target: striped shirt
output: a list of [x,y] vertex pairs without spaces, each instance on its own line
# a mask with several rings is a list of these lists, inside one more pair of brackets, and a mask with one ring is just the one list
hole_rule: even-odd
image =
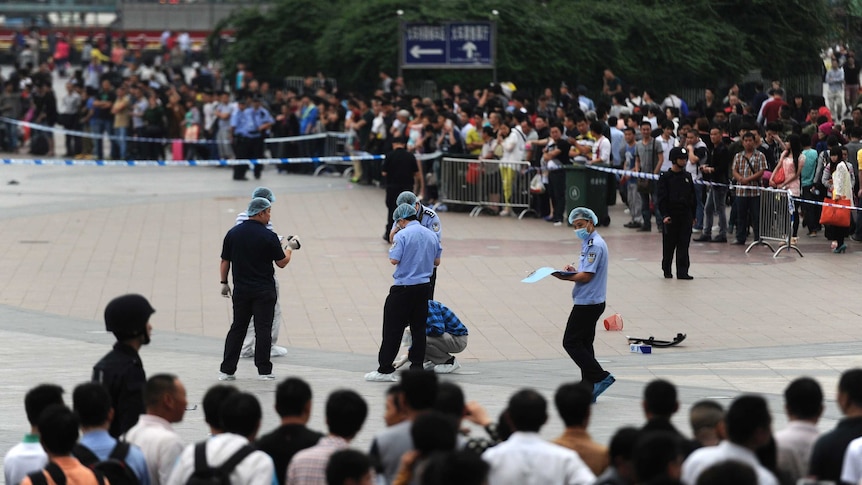
[[[758,172],[767,170],[767,163],[764,154],[759,151],[755,151],[749,158],[744,151],[734,155],[733,171],[739,174],[744,178],[748,178]],[[759,190],[752,188],[741,188],[742,186],[753,187],[761,187],[761,179],[756,179],[744,184],[737,180],[736,192],[736,196],[741,197],[752,197],[759,196]]]
[[349,444],[343,437],[329,435],[320,439],[316,445],[299,452],[292,458],[288,467],[285,485],[326,485],[326,469],[330,456],[337,451],[348,448]]

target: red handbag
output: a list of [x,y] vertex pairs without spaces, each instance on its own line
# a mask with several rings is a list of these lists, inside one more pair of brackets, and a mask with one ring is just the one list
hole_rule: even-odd
[[482,173],[482,168],[480,163],[474,163],[469,163],[467,172],[465,176],[466,182],[469,184],[477,184]]
[[822,208],[820,220],[820,224],[838,227],[850,227],[851,223],[851,212],[849,208],[852,202],[848,199],[835,200],[827,199],[823,202],[830,204],[845,206],[843,207],[835,207],[831,205],[824,205]]

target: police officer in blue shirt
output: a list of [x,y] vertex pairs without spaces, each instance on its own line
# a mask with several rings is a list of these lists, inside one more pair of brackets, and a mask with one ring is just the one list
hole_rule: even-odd
[[[243,119],[246,126],[249,159],[262,159],[265,155],[265,139],[269,130],[274,123],[274,119],[268,110],[262,106],[262,98],[260,94],[255,94],[251,99],[251,106],[246,108]],[[254,164],[254,175],[255,179],[260,179],[263,168],[262,164]]]
[[563,347],[582,371],[582,380],[593,384],[593,401],[611,385],[616,381],[613,375],[603,369],[596,360],[593,346],[597,321],[604,311],[607,291],[608,249],[604,240],[596,231],[597,217],[591,209],[579,206],[571,211],[568,219],[582,243],[578,266],[566,265],[564,271],[571,274],[554,274],[558,279],[575,282],[572,294],[574,304],[569,317],[563,339]]
[[[426,206],[422,205],[417,196],[411,191],[403,191],[398,196],[396,200],[396,206],[406,203],[414,206],[417,211],[417,218],[421,225],[429,229],[437,236],[438,240],[441,240],[442,229],[440,219],[434,210]],[[431,290],[430,299],[433,300],[436,283],[437,269],[435,267],[431,277]],[[390,236],[390,242],[394,241],[394,235],[398,230],[398,226],[394,224]]]
[[[249,157],[245,151],[248,145],[245,140],[248,134],[244,131],[246,127],[243,119],[247,104],[244,92],[237,93],[236,101],[237,105],[231,114],[230,120],[233,142],[233,149],[237,159],[248,159]],[[248,169],[248,165],[234,165],[233,180],[247,180],[245,176]]]
[[407,355],[413,369],[422,370],[426,349],[425,330],[428,313],[428,302],[430,294],[430,278],[434,268],[440,264],[442,248],[438,239],[432,232],[419,224],[415,207],[409,204],[401,204],[394,210],[393,219],[399,227],[389,251],[390,262],[396,266],[393,276],[394,283],[384,305],[383,320],[383,337],[378,356],[378,369],[365,375],[366,381],[393,382],[397,381],[393,361],[397,355],[404,329],[409,325],[413,336],[413,343]]

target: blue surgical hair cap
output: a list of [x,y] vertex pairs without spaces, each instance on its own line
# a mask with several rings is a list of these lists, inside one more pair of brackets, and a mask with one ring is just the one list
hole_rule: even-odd
[[402,203],[397,207],[393,213],[393,220],[397,221],[401,219],[405,219],[412,216],[416,216],[417,212],[414,206],[406,203]]
[[399,194],[396,200],[396,205],[400,205],[404,203],[409,204],[415,206],[418,200],[417,196],[411,191],[404,191]]
[[584,207],[579,207],[572,209],[568,217],[569,224],[573,224],[577,220],[584,220],[591,221],[594,225],[598,225],[598,219],[595,213],[591,209]]
[[263,197],[257,197],[252,199],[250,203],[246,212],[249,217],[252,217],[265,210],[271,207],[271,204],[269,200]]
[[257,187],[252,194],[252,198],[257,198],[259,197],[267,199],[271,202],[275,202],[275,197],[273,192],[269,188],[265,187]]

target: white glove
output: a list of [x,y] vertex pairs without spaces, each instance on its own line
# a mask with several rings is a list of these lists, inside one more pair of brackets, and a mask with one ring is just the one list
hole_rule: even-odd
[[226,298],[230,298],[232,295],[231,290],[229,284],[226,283],[221,285],[221,295]]
[[298,236],[294,236],[292,235],[287,237],[287,243],[285,247],[290,249],[293,250],[298,250],[301,248],[301,244],[299,239]]

